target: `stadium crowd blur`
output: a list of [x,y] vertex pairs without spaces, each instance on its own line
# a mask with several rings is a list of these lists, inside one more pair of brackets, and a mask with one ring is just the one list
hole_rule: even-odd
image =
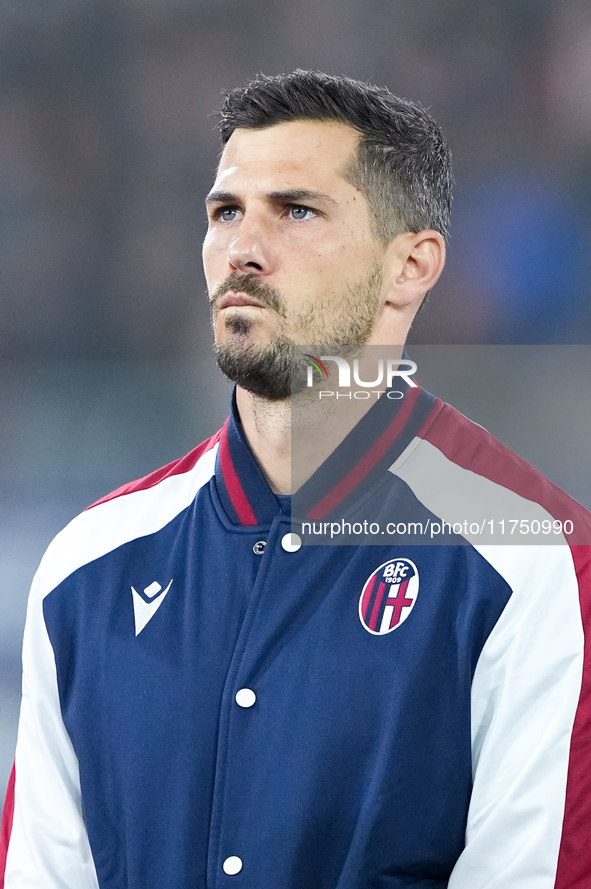
[[[414,343],[588,345],[591,341],[591,10],[588,0],[499,0],[488,4],[464,0],[289,0],[5,0],[0,15],[0,518],[0,785],[9,771],[18,703],[19,652],[26,593],[35,566],[51,536],[75,513],[108,490],[182,454],[215,429],[226,413],[228,387],[213,365],[200,248],[205,226],[202,198],[211,181],[219,143],[211,113],[219,104],[220,92],[256,75],[309,67],[371,80],[428,106],[452,143],[457,183],[447,270],[413,329]],[[552,429],[569,426],[568,413],[585,389],[589,349],[574,353],[580,379],[531,411],[550,410]],[[555,481],[591,506],[591,481],[582,481],[579,467],[588,464],[587,441],[579,440],[555,471]],[[514,419],[528,415],[522,401],[512,407]]]

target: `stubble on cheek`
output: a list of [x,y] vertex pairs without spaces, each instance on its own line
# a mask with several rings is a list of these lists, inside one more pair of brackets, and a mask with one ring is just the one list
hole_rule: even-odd
[[303,342],[308,345],[319,345],[356,346],[365,344],[371,334],[378,310],[382,279],[381,268],[377,263],[361,281],[349,285],[341,292],[334,292],[322,300],[308,301],[308,310],[297,313],[291,320],[291,329],[298,330]]

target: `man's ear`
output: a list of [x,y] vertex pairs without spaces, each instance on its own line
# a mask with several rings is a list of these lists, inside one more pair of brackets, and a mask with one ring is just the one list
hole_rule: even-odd
[[383,305],[394,309],[410,311],[414,314],[418,309],[425,295],[437,281],[445,265],[445,243],[440,233],[434,230],[423,230],[417,233],[404,233],[395,237],[387,247],[384,259],[384,269],[382,293]]

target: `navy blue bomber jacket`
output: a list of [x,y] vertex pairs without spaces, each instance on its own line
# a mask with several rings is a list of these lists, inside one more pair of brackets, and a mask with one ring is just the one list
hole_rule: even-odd
[[[589,616],[590,548],[540,539],[539,545],[483,545],[469,538],[443,543],[389,539],[383,545],[299,546],[290,536],[290,509],[270,489],[244,438],[235,409],[222,431],[181,460],[108,496],[76,519],[51,543],[32,589],[25,634],[23,696],[15,769],[5,809],[5,889],[403,889],[566,889],[591,885],[591,855],[584,828],[591,816],[590,672],[584,664],[584,628]],[[458,518],[445,513],[450,491],[462,489],[463,503],[478,508],[499,498],[516,517],[569,518],[588,533],[590,520],[585,511],[484,431],[421,389],[400,405],[381,399],[348,445],[339,479],[348,478],[347,497],[360,479],[380,500],[382,517],[394,519],[408,511],[424,520]],[[318,496],[329,503],[335,475],[325,471]]]

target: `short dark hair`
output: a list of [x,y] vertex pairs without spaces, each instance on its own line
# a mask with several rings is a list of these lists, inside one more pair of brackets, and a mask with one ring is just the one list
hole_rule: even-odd
[[401,232],[434,229],[447,238],[452,194],[451,152],[439,127],[421,105],[394,96],[388,89],[344,77],[331,76],[320,72],[299,69],[289,74],[259,77],[246,86],[226,92],[219,116],[219,126],[223,143],[227,142],[236,128],[262,128],[294,120],[334,121],[352,125],[361,135],[359,149],[346,174],[350,182],[361,190],[368,202],[372,215],[375,234],[386,243]]

